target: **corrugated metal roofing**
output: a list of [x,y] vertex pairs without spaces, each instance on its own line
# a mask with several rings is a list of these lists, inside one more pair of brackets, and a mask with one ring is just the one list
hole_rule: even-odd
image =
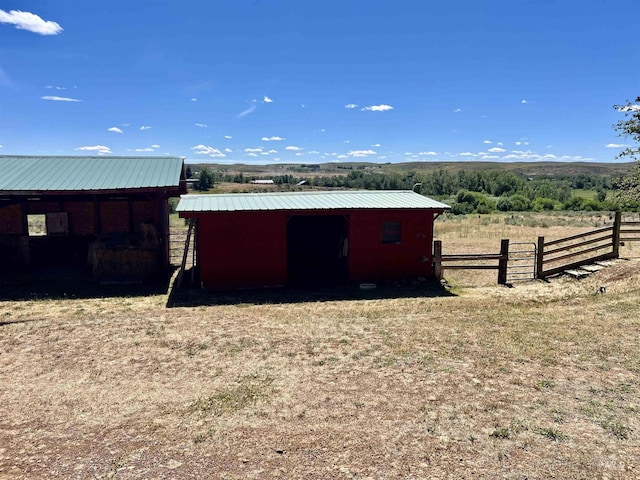
[[179,157],[82,157],[42,156],[38,157],[18,156],[0,156],[0,191],[24,191],[29,192],[52,191],[86,191],[167,187],[175,187],[179,185],[184,160]]
[[449,209],[449,206],[414,192],[401,191],[329,191],[266,193],[194,195],[182,195],[176,211],[180,212],[216,212],[249,211],[302,210],[372,209]]

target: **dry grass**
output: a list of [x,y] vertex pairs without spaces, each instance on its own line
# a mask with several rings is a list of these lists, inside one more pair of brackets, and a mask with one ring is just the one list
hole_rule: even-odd
[[[259,305],[250,304],[164,309],[164,296],[111,299],[48,300],[0,303],[0,350],[3,367],[0,373],[0,478],[584,478],[637,479],[640,469],[640,349],[640,260],[633,256],[582,281],[564,279],[524,283],[511,289],[459,279],[455,296]],[[477,227],[469,220],[458,225],[460,233],[437,226],[446,247],[455,241],[462,249],[467,238],[497,246],[503,233],[514,239],[514,230],[503,230],[504,221],[478,230],[483,237],[470,233]],[[607,294],[593,295],[597,285],[607,285]]]

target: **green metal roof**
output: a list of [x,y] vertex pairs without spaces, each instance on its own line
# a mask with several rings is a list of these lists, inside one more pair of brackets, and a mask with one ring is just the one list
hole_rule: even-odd
[[0,192],[90,191],[172,187],[179,187],[183,164],[183,158],[179,157],[82,157],[42,156],[38,157],[20,156],[0,156]]
[[194,195],[182,195],[177,208],[177,212],[219,212],[252,211],[299,210],[377,209],[436,209],[440,210],[449,209],[449,206],[411,191],[375,191],[325,191],[303,192],[228,194]]

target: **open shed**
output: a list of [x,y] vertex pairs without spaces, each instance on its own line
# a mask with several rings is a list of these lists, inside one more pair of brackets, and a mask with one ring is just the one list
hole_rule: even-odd
[[87,266],[98,280],[138,280],[156,273],[169,265],[169,246],[168,199],[186,192],[183,157],[52,157],[0,156],[0,268],[11,271],[25,267],[56,266]]
[[411,191],[317,191],[309,192],[203,195],[183,195],[177,209],[181,217],[196,220],[196,253],[201,282],[206,289],[254,288],[284,286],[337,286],[351,283],[388,282],[432,276],[432,257],[433,223],[435,218],[451,207]]

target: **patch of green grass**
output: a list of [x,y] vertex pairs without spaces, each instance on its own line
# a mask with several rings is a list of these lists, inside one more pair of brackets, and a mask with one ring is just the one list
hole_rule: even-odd
[[544,428],[538,428],[535,432],[549,439],[557,442],[567,440],[569,437],[560,430],[554,427],[548,427]]
[[258,379],[252,378],[250,379],[243,379],[238,385],[220,390],[215,394],[208,397],[200,398],[190,404],[187,408],[187,413],[195,413],[201,416],[221,416],[224,414],[234,413],[250,406],[262,399],[267,397],[269,393],[269,387],[273,379],[267,378]]
[[541,379],[541,380],[537,382],[536,387],[538,390],[547,389],[551,389],[555,387],[555,383],[553,380],[547,379]]
[[497,427],[490,435],[490,436],[495,438],[502,439],[509,439],[511,435],[511,431],[509,427]]
[[600,425],[606,430],[612,434],[619,439],[628,439],[631,431],[631,428],[625,425],[614,419],[600,421]]

